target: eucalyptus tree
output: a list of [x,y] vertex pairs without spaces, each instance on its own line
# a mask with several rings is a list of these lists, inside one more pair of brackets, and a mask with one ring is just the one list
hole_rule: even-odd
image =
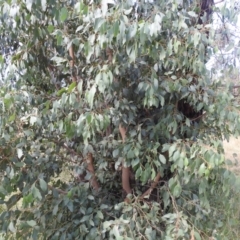
[[215,33],[211,23],[214,6],[213,1],[122,1],[58,1],[54,0],[20,1],[1,1],[1,34],[9,36],[20,44],[8,63],[6,77],[17,76],[16,88],[1,87],[1,160],[2,182],[0,190],[1,202],[7,209],[0,214],[1,230],[5,238],[60,239],[205,239],[218,233],[219,219],[214,219],[217,210],[212,209],[209,200],[216,192],[223,191],[227,197],[234,182],[234,176],[224,168],[224,155],[222,139],[238,133],[240,121],[233,98],[228,93],[217,91],[219,83],[213,80],[205,64],[211,57]]

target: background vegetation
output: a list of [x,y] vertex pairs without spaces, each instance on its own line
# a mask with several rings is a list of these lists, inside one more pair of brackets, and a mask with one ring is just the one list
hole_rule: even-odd
[[[230,222],[230,216],[237,214],[233,210],[236,203],[231,195],[238,196],[239,182],[226,164],[222,141],[240,132],[240,121],[237,102],[229,90],[228,83],[221,81],[225,74],[233,74],[237,67],[238,43],[232,33],[238,18],[238,4],[218,6],[209,0],[195,1],[163,1],[147,2],[78,1],[32,0],[20,1],[1,1],[1,43],[2,85],[0,91],[0,152],[0,164],[2,179],[0,189],[1,202],[4,207],[0,217],[1,232],[4,239],[189,239],[231,239],[240,219],[234,218],[235,222]],[[233,60],[223,59],[224,67],[214,68],[217,60],[230,50],[235,53]],[[234,230],[230,234],[225,224]]]

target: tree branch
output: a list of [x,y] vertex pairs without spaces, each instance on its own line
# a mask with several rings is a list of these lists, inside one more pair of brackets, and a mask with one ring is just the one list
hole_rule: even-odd
[[94,167],[93,162],[93,158],[92,153],[88,153],[86,161],[87,163],[87,169],[92,175],[90,182],[90,184],[94,190],[99,191],[99,187],[100,188],[95,175]]
[[[123,160],[122,167],[122,187],[123,189],[127,194],[131,194],[132,192],[132,190],[130,184],[130,169],[129,167],[125,167],[124,165],[124,161]],[[122,141],[125,142],[126,136],[126,130],[127,132],[126,128],[124,128],[120,123],[119,128],[119,129],[122,139]],[[129,202],[129,198],[128,200],[126,197],[125,202]]]
[[150,188],[141,195],[140,199],[146,198],[145,197],[150,195],[154,188],[156,188],[156,187],[159,182],[161,175],[160,177],[160,173],[158,173],[155,178],[153,182],[151,184]]

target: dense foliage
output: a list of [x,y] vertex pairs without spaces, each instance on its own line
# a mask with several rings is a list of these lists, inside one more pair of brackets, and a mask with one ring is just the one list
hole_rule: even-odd
[[[240,132],[240,119],[232,96],[226,91],[218,91],[219,82],[212,79],[212,72],[206,69],[206,64],[213,54],[215,33],[211,23],[213,9],[217,11],[211,1],[173,1],[138,2],[124,1],[115,4],[111,1],[83,1],[29,0],[21,1],[1,1],[1,39],[5,40],[1,57],[3,85],[0,90],[0,141],[2,182],[0,188],[1,203],[6,207],[0,215],[1,231],[6,239],[190,239],[205,239],[219,235],[219,219],[214,218],[219,210],[211,208],[210,199],[221,190],[227,198],[235,179],[224,167],[225,161],[222,140]],[[123,193],[121,168],[131,170],[131,195]],[[119,132],[121,125],[126,131],[126,140]],[[94,170],[89,168],[93,159]],[[153,193],[144,195],[150,189]]]

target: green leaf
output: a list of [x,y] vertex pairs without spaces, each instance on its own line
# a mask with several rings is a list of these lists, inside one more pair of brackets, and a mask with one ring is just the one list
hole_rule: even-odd
[[16,230],[14,226],[13,222],[10,222],[9,226],[8,227],[9,230],[14,233],[16,232]]
[[135,175],[135,176],[137,179],[141,176],[142,172],[142,169],[143,168],[139,167],[136,172]]
[[[72,92],[71,94],[70,92],[69,100],[69,104],[74,105],[76,102],[76,96],[74,92]],[[71,116],[71,115],[70,114],[70,116]]]
[[201,240],[202,239],[200,235],[197,231],[194,231],[194,235],[196,239],[197,240]]
[[169,151],[169,157],[171,157],[176,150],[176,146],[175,145],[171,145],[168,151]]
[[[57,46],[61,46],[62,44],[63,38],[62,34],[57,34],[56,39],[57,37]],[[66,60],[62,60],[64,59],[58,57],[54,57],[55,60],[56,58],[55,62],[56,61],[58,65],[59,65]]]
[[112,221],[107,221],[103,222],[103,229],[107,229],[113,224]]
[[13,114],[9,117],[8,121],[11,122],[15,120],[16,116],[17,115]]
[[23,152],[22,149],[17,149],[17,155],[19,159],[23,156]]
[[68,93],[71,93],[72,91],[76,86],[76,82],[73,82],[73,84],[72,82],[68,88]]
[[151,173],[151,169],[149,165],[144,171],[141,176],[141,180],[143,183],[143,184],[147,182],[149,180],[150,180]]
[[164,209],[165,209],[169,206],[170,202],[170,196],[168,192],[166,190],[163,195],[163,197]]
[[58,211],[58,204],[54,206],[52,213],[54,215],[56,215]]
[[93,108],[93,104],[94,98],[96,91],[96,85],[93,85],[90,90],[87,94],[87,96],[86,97],[91,109]]
[[16,165],[15,166],[20,168],[24,166],[24,163],[22,162],[18,162],[14,164]]
[[66,7],[62,7],[64,8],[61,8],[60,15],[60,21],[64,22],[68,17],[68,11]]
[[205,172],[206,168],[206,167],[204,163],[203,162],[200,166],[199,171],[198,172],[201,177]]
[[41,0],[42,11],[46,11],[47,5],[47,0]]
[[52,25],[48,25],[48,27],[47,28],[49,33],[52,33],[54,30],[54,26]]
[[156,238],[156,231],[153,230],[152,227],[147,228],[145,229],[145,233],[147,237],[148,240],[155,240]]
[[135,157],[134,151],[131,149],[127,152],[127,159],[131,159]]
[[84,222],[89,220],[90,216],[89,215],[85,215],[81,218],[80,222]]
[[42,196],[38,188],[37,188],[33,185],[32,189],[32,193],[34,197],[40,200],[42,199]]
[[131,8],[127,10],[124,10],[124,13],[125,15],[129,15],[132,11],[133,8]]
[[134,167],[139,164],[140,160],[139,158],[134,158],[131,162],[132,167]]
[[161,163],[166,164],[166,159],[164,155],[160,154],[159,155],[159,159]]
[[113,32],[115,38],[118,34],[119,32],[119,22],[115,21],[117,22],[114,22],[113,27]]
[[30,124],[33,125],[37,122],[37,117],[35,116],[30,116]]
[[113,152],[113,156],[114,158],[118,156],[119,154],[119,149],[115,149]]
[[37,221],[31,220],[26,222],[30,227],[33,227],[37,225],[36,222]]
[[28,204],[31,204],[34,200],[34,198],[31,192],[29,195],[28,193],[28,195],[23,197],[23,204],[24,206],[28,206]]
[[101,219],[104,219],[104,217],[101,211],[97,211],[97,217]]
[[73,212],[74,206],[73,207],[73,202],[71,201],[69,201],[67,205],[68,208],[70,212]]
[[123,240],[124,239],[120,234],[120,233],[119,229],[117,225],[115,225],[112,230],[111,232],[113,233],[116,239],[117,240]]
[[40,186],[43,191],[47,191],[47,184],[43,179],[39,179]]
[[189,128],[191,125],[191,123],[189,119],[187,117],[186,120],[186,124]]
[[88,195],[88,199],[90,200],[94,200],[94,197],[92,195]]
[[198,17],[198,16],[195,12],[191,11],[189,11],[188,14],[189,16],[194,17]]
[[32,5],[34,0],[26,0],[26,5],[27,9],[31,12],[32,8]]
[[77,86],[77,91],[78,89],[79,94],[82,94],[83,84],[83,83],[84,82],[80,81]]
[[151,177],[152,181],[156,176],[156,171],[153,169],[155,168],[152,169]]
[[4,59],[3,55],[0,54],[0,64],[3,64],[4,63]]
[[57,96],[61,96],[62,94],[67,92],[66,88],[64,88],[60,89],[57,93]]
[[173,194],[175,197],[179,197],[182,191],[182,188],[180,184],[178,182],[177,184],[174,188],[173,190]]

